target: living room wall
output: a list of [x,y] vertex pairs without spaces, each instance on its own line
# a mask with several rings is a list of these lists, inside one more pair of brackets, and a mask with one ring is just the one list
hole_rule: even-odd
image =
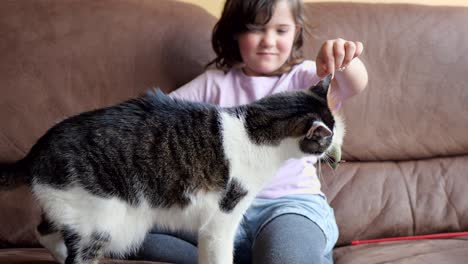
[[[343,0],[324,0],[327,2],[354,2],[377,3],[409,3],[414,4],[435,5],[439,5],[460,6],[468,6],[468,0],[361,0],[357,1]],[[223,7],[225,0],[180,0],[183,1],[188,2],[199,5],[204,8],[215,16],[219,16]],[[322,0],[303,0],[306,2],[325,2]]]

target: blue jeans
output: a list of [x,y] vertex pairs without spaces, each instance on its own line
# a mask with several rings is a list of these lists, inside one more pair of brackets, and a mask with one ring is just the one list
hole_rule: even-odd
[[[235,243],[235,263],[243,264],[252,263],[333,263],[332,250],[338,238],[338,230],[335,220],[333,210],[328,204],[326,198],[321,195],[299,194],[301,195],[292,195],[275,199],[265,199],[257,198],[247,211],[237,231]],[[197,263],[196,240],[196,235],[182,232],[170,233],[155,229],[148,235],[137,257],[139,259],[177,263]]]

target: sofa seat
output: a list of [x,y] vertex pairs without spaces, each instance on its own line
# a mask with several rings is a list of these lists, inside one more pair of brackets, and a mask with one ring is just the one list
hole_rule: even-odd
[[[0,264],[56,264],[53,258],[46,249],[40,248],[15,248],[13,249],[0,249]],[[124,260],[107,259],[100,261],[100,264],[118,264],[122,263],[129,264],[163,264],[163,262],[134,261]]]
[[349,246],[337,248],[334,252],[335,264],[363,264],[367,263],[371,264],[382,263],[407,264],[439,263],[443,264],[448,263],[458,263],[460,264],[467,263],[468,257],[468,237],[461,237],[454,239],[434,239],[378,243],[374,244],[366,244],[353,246]]
[[[335,264],[345,264],[385,263],[404,264],[439,263],[465,263],[468,258],[468,237],[462,237],[454,239],[433,239],[410,241],[389,242],[341,247],[334,250]],[[13,249],[0,249],[0,264],[57,264],[53,260],[52,256],[44,249],[34,248],[17,248]],[[162,264],[162,262],[134,261],[113,260],[105,259],[99,264],[117,264],[121,263],[130,264]]]

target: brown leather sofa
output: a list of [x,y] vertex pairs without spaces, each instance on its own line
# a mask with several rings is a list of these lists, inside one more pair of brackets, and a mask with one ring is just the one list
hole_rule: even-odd
[[[348,130],[344,146],[344,163],[334,172],[325,168],[322,173],[323,187],[335,211],[341,235],[335,250],[335,263],[468,263],[468,241],[465,237],[390,242],[350,246],[352,240],[421,235],[468,231],[468,28],[468,8],[394,4],[306,3],[306,11],[311,34],[306,39],[304,51],[306,57],[313,59],[320,44],[327,39],[339,37],[364,41],[365,49],[362,59],[368,67],[370,81],[366,91],[345,103],[344,109]],[[38,138],[53,124],[69,115],[115,103],[136,95],[151,87],[159,86],[168,93],[203,72],[203,67],[213,56],[209,39],[216,18],[198,7],[171,0],[79,0],[75,1],[43,0],[39,1],[3,1],[0,7],[0,161],[9,161],[21,158]],[[47,252],[39,247],[32,233],[38,221],[39,210],[26,186],[16,190],[0,191],[0,263],[54,263]]]

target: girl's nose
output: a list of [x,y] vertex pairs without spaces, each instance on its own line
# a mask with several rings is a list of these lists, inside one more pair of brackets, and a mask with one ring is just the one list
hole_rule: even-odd
[[267,31],[263,36],[262,41],[262,45],[268,47],[274,46],[275,44],[276,38],[273,32]]

